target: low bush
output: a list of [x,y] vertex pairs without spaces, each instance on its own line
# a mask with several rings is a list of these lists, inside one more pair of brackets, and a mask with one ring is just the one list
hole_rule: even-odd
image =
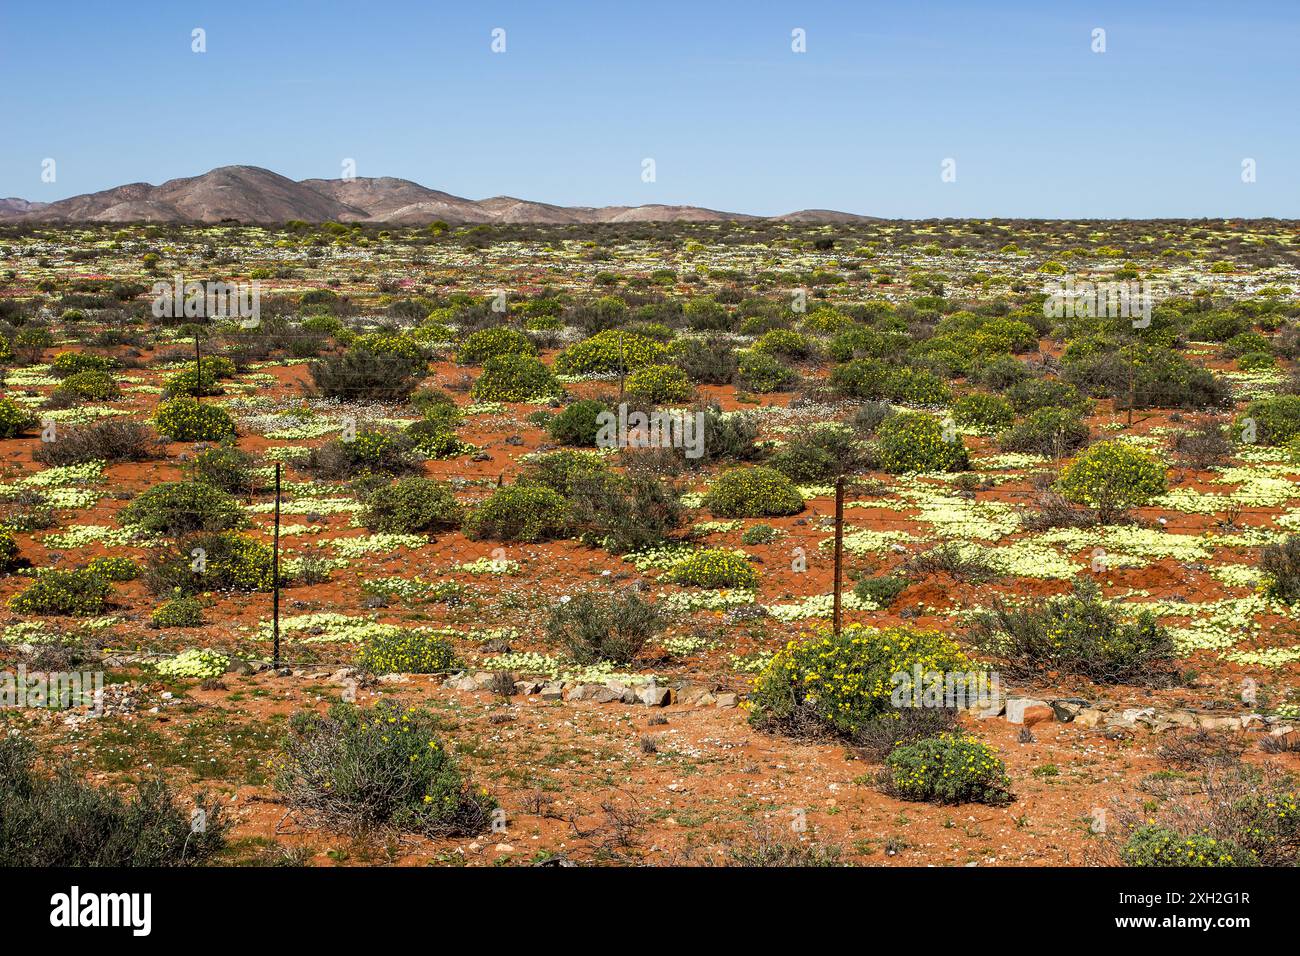
[[106,372],[88,370],[73,374],[64,379],[51,395],[51,400],[57,404],[62,396],[80,401],[112,401],[120,396],[120,389],[112,375]]
[[769,465],[793,481],[805,483],[822,482],[857,471],[865,465],[865,450],[852,429],[838,423],[822,423],[811,428],[801,437],[795,437],[770,459]]
[[991,747],[960,734],[946,734],[897,747],[885,760],[886,768],[882,777],[883,789],[898,799],[946,804],[979,803],[1002,806],[1012,800],[1011,783],[1003,762]]
[[379,488],[367,497],[360,519],[365,526],[373,531],[388,533],[413,533],[449,530],[459,526],[463,518],[463,512],[450,488],[443,483],[422,477],[414,476],[401,479],[391,485]]
[[1000,396],[984,393],[971,393],[960,398],[953,404],[952,411],[953,418],[958,424],[986,429],[1002,430],[1011,425],[1014,419],[1014,413],[1009,401]]
[[178,596],[162,603],[151,613],[151,621],[155,627],[164,628],[198,627],[203,625],[204,602],[196,596]]
[[54,441],[41,443],[33,452],[33,459],[40,463],[53,466],[63,466],[98,461],[109,463],[146,460],[155,456],[155,446],[152,435],[146,426],[138,422],[109,419],[97,423],[68,428],[58,427]]
[[1282,542],[1267,545],[1261,550],[1259,564],[1263,577],[1262,590],[1267,596],[1288,603],[1300,602],[1300,536],[1290,534]]
[[1009,606],[1001,602],[974,617],[969,637],[978,650],[1002,660],[1002,670],[1013,677],[1038,677],[1050,673],[1074,675],[1100,683],[1168,684],[1172,681],[1176,656],[1173,638],[1148,610],[1129,617],[1120,606],[1103,599],[1095,585],[1079,583],[1073,593],[1023,606]]
[[1148,825],[1134,831],[1122,849],[1121,858],[1126,865],[1134,867],[1170,867],[1187,868],[1251,866],[1259,865],[1255,854],[1238,846],[1201,834],[1183,835],[1161,826]]
[[454,648],[446,636],[432,631],[402,628],[391,628],[367,637],[364,641],[357,660],[357,666],[376,675],[395,673],[432,674],[448,672],[456,666],[457,660]]
[[20,562],[20,550],[13,531],[8,528],[0,527],[0,573],[8,573],[18,566]]
[[739,358],[737,372],[737,380],[740,385],[751,391],[763,394],[792,389],[799,378],[798,374],[784,362],[770,355],[758,352],[750,351],[742,354]]
[[85,570],[104,579],[109,582],[120,583],[134,580],[140,577],[143,569],[135,560],[126,557],[110,556],[102,556],[93,559],[88,563]]
[[223,445],[205,449],[193,456],[188,466],[192,481],[202,482],[230,493],[250,493],[258,483],[254,473],[255,458],[232,445]]
[[505,402],[522,402],[559,394],[561,389],[551,372],[540,360],[531,357],[510,355],[493,357],[486,360],[482,372],[472,388],[471,395],[476,402],[500,401]]
[[21,614],[68,616],[91,616],[101,614],[105,611],[111,590],[108,582],[100,576],[87,570],[65,570],[47,569],[39,572],[27,589],[11,598],[8,603],[10,609]]
[[999,434],[997,440],[999,448],[1004,451],[1039,454],[1057,458],[1063,457],[1088,443],[1090,436],[1090,429],[1077,410],[1070,408],[1043,408],[1032,412],[1023,420]]
[[685,371],[674,366],[654,364],[645,366],[634,371],[626,379],[625,388],[627,395],[652,403],[662,403],[686,401],[694,390],[689,377]]
[[179,541],[174,547],[156,554],[146,569],[145,581],[154,593],[189,595],[217,591],[269,591],[273,583],[272,549],[253,538],[228,532],[194,534]]
[[399,354],[387,354],[353,347],[341,355],[328,357],[311,363],[310,370],[316,389],[324,397],[349,402],[367,401],[398,402],[407,400],[427,371],[427,362],[422,358]]
[[860,578],[854,586],[853,593],[860,600],[870,602],[881,608],[889,608],[911,581],[905,576],[901,575],[880,575],[880,576]]
[[758,572],[744,553],[720,548],[696,550],[668,569],[663,578],[678,584],[716,589],[733,588],[752,590],[758,586]]
[[647,644],[663,630],[665,621],[656,607],[631,590],[622,594],[602,595],[582,592],[550,609],[545,628],[548,639],[577,663],[583,665],[606,662],[622,665],[630,664]]
[[192,397],[178,397],[160,403],[155,411],[154,425],[159,434],[173,441],[188,442],[219,442],[234,438],[236,434],[235,422],[225,410],[214,405],[203,403]]
[[486,539],[510,542],[536,542],[563,537],[569,532],[571,521],[567,499],[558,492],[545,486],[516,484],[498,489],[469,514],[464,527],[465,534],[472,539]]
[[789,643],[775,655],[756,680],[750,699],[750,722],[760,729],[799,737],[838,736],[850,739],[877,719],[898,720],[901,709],[893,701],[898,674],[911,674],[917,666],[921,672],[969,672],[970,664],[955,642],[938,632],[903,627],[879,630],[851,623],[838,636],[828,629],[817,632],[807,641]]
[[472,787],[437,734],[444,727],[439,717],[426,710],[384,701],[369,710],[338,702],[324,715],[306,711],[293,714],[282,757],[277,761],[276,784],[291,808],[308,813],[327,826],[353,832],[379,829],[416,833],[431,837],[470,836],[486,830],[495,806],[484,790]]
[[200,531],[224,531],[241,527],[246,521],[244,511],[232,496],[214,485],[199,481],[178,481],[158,484],[142,493],[128,504],[121,513],[121,519],[124,524],[137,526],[148,532],[175,536]]
[[904,412],[886,419],[878,428],[875,448],[880,469],[893,473],[964,471],[970,467],[969,455],[960,434],[931,415],[917,412]]
[[573,528],[580,539],[617,554],[647,549],[660,545],[685,522],[686,512],[673,486],[653,476],[639,473],[622,475],[601,471],[576,478],[570,485],[569,498]]
[[704,500],[704,505],[716,517],[771,517],[797,514],[804,509],[804,500],[795,485],[784,475],[774,469],[760,466],[727,470],[715,481]]
[[726,338],[711,337],[706,339],[688,338],[674,344],[672,354],[672,363],[684,371],[695,382],[720,385],[730,384],[738,372],[738,359],[734,347]]
[[415,451],[415,442],[409,435],[395,431],[374,429],[360,431],[350,440],[340,437],[315,448],[299,462],[298,467],[320,478],[337,479],[350,479],[367,473],[398,475],[420,471],[420,460]]
[[37,421],[35,416],[13,400],[8,398],[0,398],[0,439],[5,439],[17,437],[35,426]]
[[550,437],[561,444],[580,447],[594,447],[601,427],[599,419],[602,414],[610,410],[604,402],[590,399],[583,399],[570,404],[550,419],[546,427]]
[[1247,444],[1283,445],[1300,435],[1300,395],[1277,395],[1258,398],[1248,404],[1244,414],[1237,420],[1234,431],[1234,437]]
[[480,364],[491,358],[505,356],[537,356],[537,348],[527,336],[517,330],[502,326],[479,329],[467,336],[457,353],[457,361],[461,364]]
[[1093,445],[1065,466],[1057,485],[1057,491],[1067,500],[1096,509],[1102,522],[1112,520],[1129,508],[1145,504],[1167,490],[1166,467],[1162,461],[1133,445],[1119,441],[1105,441]]
[[572,375],[629,372],[634,369],[660,362],[668,353],[668,347],[640,334],[612,329],[606,329],[587,339],[570,346],[556,356],[555,369],[558,373]]
[[13,734],[0,738],[0,867],[157,867],[195,865],[211,859],[224,847],[228,828],[217,803],[200,796],[197,809],[203,811],[203,827],[194,827],[191,805],[182,803],[164,782],[157,779],[140,784],[129,798],[109,788],[92,786],[82,781],[66,762],[53,777],[36,772],[36,749],[29,740]]

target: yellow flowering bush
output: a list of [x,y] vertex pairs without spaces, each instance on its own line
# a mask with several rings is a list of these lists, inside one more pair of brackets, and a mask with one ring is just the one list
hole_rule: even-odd
[[426,709],[384,701],[369,709],[336,702],[325,715],[306,710],[293,715],[281,757],[273,761],[276,785],[292,808],[311,814],[328,826],[353,831],[385,830],[435,836],[471,836],[486,830],[496,805],[483,788],[472,787],[437,734],[444,725],[441,718]]
[[892,706],[895,673],[911,673],[918,665],[922,672],[969,671],[970,663],[954,641],[937,631],[900,627],[878,630],[852,623],[837,636],[830,630],[819,631],[803,642],[792,641],[776,654],[759,675],[750,696],[751,722],[761,729],[803,736],[830,734],[852,738],[869,723],[883,717],[897,718],[900,710]]
[[155,414],[154,425],[159,434],[170,438],[175,441],[193,442],[208,441],[220,441],[235,437],[236,431],[234,421],[226,411],[214,405],[203,403],[193,397],[182,396],[160,403]]
[[755,589],[758,584],[758,573],[744,553],[721,548],[696,550],[670,568],[664,577],[668,580],[686,585],[710,588],[732,588]]
[[1149,825],[1136,829],[1121,850],[1121,858],[1126,865],[1136,867],[1224,867],[1257,865],[1258,861],[1255,854],[1232,843],[1201,834],[1184,836],[1164,827]]
[[598,373],[610,373],[635,369],[660,361],[668,352],[668,347],[640,334],[612,329],[608,329],[566,348],[556,357],[555,368],[558,373],[576,375]]
[[392,629],[380,631],[365,640],[358,658],[358,666],[377,674],[401,673],[427,674],[448,672],[456,663],[456,656],[452,645],[443,635],[427,630]]
[[970,467],[969,455],[961,436],[953,429],[947,428],[934,416],[917,412],[904,412],[885,419],[878,428],[876,450],[881,470],[892,473],[935,472],[964,471]]
[[705,506],[717,517],[762,517],[794,515],[804,510],[804,501],[797,488],[790,479],[780,472],[768,467],[755,466],[727,471],[718,478],[703,501]]
[[646,366],[632,373],[626,380],[626,390],[629,395],[651,402],[665,402],[686,400],[692,393],[692,385],[686,372],[674,366],[656,364]]
[[1003,762],[991,747],[957,733],[936,736],[898,747],[887,757],[883,780],[884,789],[898,799],[949,804],[967,803],[1004,804],[1012,800],[1011,784]]
[[1118,441],[1105,441],[1093,445],[1070,462],[1063,471],[1056,488],[1068,500],[1097,509],[1103,521],[1110,520],[1128,508],[1144,504],[1167,490],[1166,466],[1152,455],[1132,445]]

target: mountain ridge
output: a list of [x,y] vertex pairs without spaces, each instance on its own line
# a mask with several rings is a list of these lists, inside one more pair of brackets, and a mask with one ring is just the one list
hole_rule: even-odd
[[260,166],[221,166],[196,176],[173,179],[156,186],[141,181],[47,203],[14,198],[0,199],[0,222],[174,222],[215,223],[233,220],[246,223],[271,224],[292,220],[358,222],[419,227],[439,220],[454,224],[532,223],[551,224],[742,221],[769,218],[780,221],[842,223],[874,218],[824,209],[807,209],[772,217],[726,212],[698,206],[657,204],[599,206],[564,206],[501,195],[474,201],[396,177],[293,180]]

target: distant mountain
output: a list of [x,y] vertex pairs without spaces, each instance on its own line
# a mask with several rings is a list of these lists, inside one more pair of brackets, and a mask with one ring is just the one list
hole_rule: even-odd
[[[762,218],[698,207],[651,204],[637,206],[567,207],[502,196],[481,200],[465,199],[406,180],[389,177],[294,181],[258,166],[226,166],[195,177],[170,180],[158,186],[138,182],[50,203],[35,203],[20,199],[0,199],[0,222],[185,222],[214,223],[229,219],[247,223],[281,223],[289,220],[363,222],[418,226],[439,220],[459,224],[504,223],[570,224],[669,221],[714,222]],[[858,221],[868,218],[826,210],[805,210],[774,218],[787,221],[836,223]]]

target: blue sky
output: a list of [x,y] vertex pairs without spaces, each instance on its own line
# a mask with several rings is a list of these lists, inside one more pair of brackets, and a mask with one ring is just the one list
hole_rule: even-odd
[[[688,203],[764,215],[817,206],[891,217],[970,216],[1065,217],[1300,216],[1300,55],[1300,2],[1106,2],[675,2],[305,2],[298,0],[115,3],[6,0],[0,6],[0,195],[46,201],[135,181],[158,182],[228,164],[261,165],[294,178],[338,177],[345,158],[355,158],[358,176],[394,175],[475,199],[504,194],[564,204]],[[206,30],[207,53],[191,52],[191,30]],[[1242,159],[1256,160],[1257,182],[1241,182]],[[491,30],[506,30],[506,52],[491,52]],[[794,28],[806,30],[807,53],[790,50]],[[57,161],[57,182],[41,182],[41,162]],[[1092,30],[1106,30],[1106,53],[1092,53]],[[943,159],[956,159],[956,182],[941,182]],[[642,160],[655,159],[656,182],[642,182]]]

